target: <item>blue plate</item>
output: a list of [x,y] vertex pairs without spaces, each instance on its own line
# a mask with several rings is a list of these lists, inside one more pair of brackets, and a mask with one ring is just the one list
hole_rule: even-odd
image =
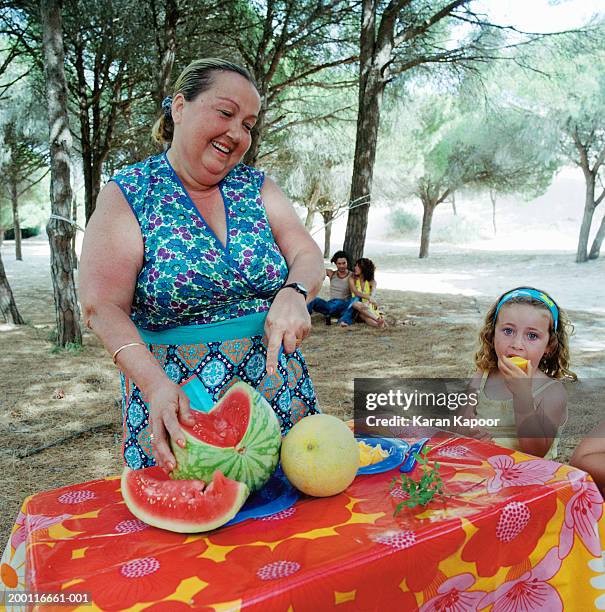
[[261,489],[250,496],[235,517],[225,525],[234,525],[247,519],[254,518],[261,518],[269,516],[284,510],[292,506],[299,499],[299,492],[289,483],[279,465],[276,470],[267,483]]
[[373,474],[387,471],[399,466],[404,460],[410,445],[404,440],[393,438],[367,438],[356,438],[357,442],[362,441],[369,445],[374,446],[380,445],[382,449],[389,451],[389,456],[380,462],[359,468],[357,474]]

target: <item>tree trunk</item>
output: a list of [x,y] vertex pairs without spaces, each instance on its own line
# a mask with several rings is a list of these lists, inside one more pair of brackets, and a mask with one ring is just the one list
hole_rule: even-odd
[[323,252],[324,259],[330,259],[331,235],[332,223],[334,216],[334,212],[331,210],[326,210],[321,212],[324,224],[324,254]]
[[424,258],[428,257],[429,253],[430,235],[433,216],[437,203],[427,199],[422,198],[423,209],[423,216],[421,234],[421,238],[419,258]]
[[580,232],[576,257],[576,262],[581,263],[586,262],[588,258],[587,250],[591,224],[595,209],[594,197],[595,189],[595,176],[590,172],[585,171],[585,204],[582,222]]
[[243,160],[245,164],[252,166],[256,166],[260,152],[261,141],[266,119],[266,96],[261,92],[261,106],[257,121],[251,133],[251,144]]
[[588,259],[593,260],[598,258],[600,254],[600,249],[603,241],[605,237],[605,213],[603,218],[593,241],[593,243],[588,256]]
[[73,236],[71,244],[71,249],[72,267],[73,271],[78,269],[78,261],[76,249],[77,225],[77,201],[74,195],[72,205],[72,216],[73,226],[75,230]]
[[312,208],[308,208],[305,220],[305,228],[307,231],[311,231],[315,212]]
[[158,38],[159,68],[156,95],[156,102],[159,113],[161,110],[161,104],[164,98],[171,93],[170,88],[171,75],[176,53],[177,43],[177,26],[179,14],[176,0],[166,0],[165,5],[165,18],[163,31],[157,33]]
[[92,205],[89,216],[85,219],[87,223],[96,207],[96,203],[101,187],[102,166],[105,160],[105,155],[101,158],[94,159],[91,171],[91,191],[90,198]]
[[[72,191],[70,183],[70,162],[71,134],[69,129],[67,107],[67,91],[64,70],[64,55],[61,13],[61,0],[40,0],[45,72],[48,106],[50,159],[51,167],[51,200],[52,214],[67,219],[71,216]],[[62,347],[69,343],[81,343],[82,339],[79,321],[80,317],[70,251],[75,228],[71,222],[51,217],[47,225],[47,232],[51,249],[51,272],[54,293],[57,328],[57,344]]]
[[22,261],[22,241],[18,205],[18,188],[16,180],[13,178],[10,179],[10,189],[12,210],[14,234],[15,238],[15,254],[16,260]]
[[490,198],[492,205],[492,222],[494,234],[495,235],[497,234],[496,219],[496,194],[491,188],[489,191]]
[[350,195],[350,205],[343,248],[354,261],[363,256],[370,204],[374,165],[375,161],[382,99],[388,73],[387,67],[392,55],[392,36],[384,36],[380,41],[376,41],[376,4],[371,0],[362,0],[362,18],[360,38],[360,71],[355,153]]
[[0,312],[5,322],[17,325],[23,325],[24,321],[19,313],[7,278],[2,260],[1,253],[0,255]]
[[354,261],[363,256],[371,198],[373,175],[376,153],[382,96],[385,84],[377,74],[373,76],[362,100],[360,95],[360,106],[358,114],[354,163],[350,195],[350,206],[343,248]]
[[456,216],[457,216],[456,200],[455,193],[455,192],[451,194],[451,199],[453,215]]

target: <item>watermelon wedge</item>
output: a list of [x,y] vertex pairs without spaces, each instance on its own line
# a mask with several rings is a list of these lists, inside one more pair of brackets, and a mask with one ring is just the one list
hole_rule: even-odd
[[251,492],[258,490],[266,483],[274,471],[278,462],[281,443],[281,434],[278,420],[272,408],[263,396],[246,383],[241,382],[234,385],[208,413],[192,411],[196,423],[192,426],[180,424],[185,434],[185,448],[172,443],[172,448],[177,464],[170,477],[177,479],[196,479],[208,481],[217,469],[227,477],[245,483]]
[[156,466],[138,470],[124,469],[121,481],[122,495],[129,510],[139,519],[152,526],[180,533],[194,533],[208,531],[218,528],[233,518],[247,499],[249,491],[245,484],[228,479],[219,471],[215,472],[209,484],[198,480],[173,480],[160,468]]

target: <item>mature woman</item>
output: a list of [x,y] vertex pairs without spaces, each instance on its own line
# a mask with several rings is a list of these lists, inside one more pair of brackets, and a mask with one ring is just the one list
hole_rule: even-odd
[[164,113],[154,127],[154,137],[169,146],[168,151],[121,170],[102,190],[86,231],[81,260],[81,297],[86,324],[98,335],[122,372],[123,403],[124,459],[134,470],[157,463],[170,472],[176,464],[166,436],[183,447],[184,437],[178,421],[192,424],[190,408],[206,410],[236,381],[245,380],[265,395],[278,416],[283,434],[303,416],[317,412],[315,393],[298,347],[311,328],[305,302],[318,292],[324,272],[321,252],[304,228],[282,191],[259,171],[239,163],[249,147],[261,100],[250,74],[245,69],[222,60],[206,59],[192,62],[179,77],[172,97],[163,102]]

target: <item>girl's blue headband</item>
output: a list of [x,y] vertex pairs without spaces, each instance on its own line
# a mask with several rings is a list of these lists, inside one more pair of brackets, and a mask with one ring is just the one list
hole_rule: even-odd
[[504,294],[498,302],[494,316],[494,324],[497,319],[498,314],[502,306],[511,299],[519,297],[532,298],[544,303],[548,308],[553,318],[554,330],[557,331],[559,315],[558,307],[554,301],[545,293],[532,288],[518,288]]

